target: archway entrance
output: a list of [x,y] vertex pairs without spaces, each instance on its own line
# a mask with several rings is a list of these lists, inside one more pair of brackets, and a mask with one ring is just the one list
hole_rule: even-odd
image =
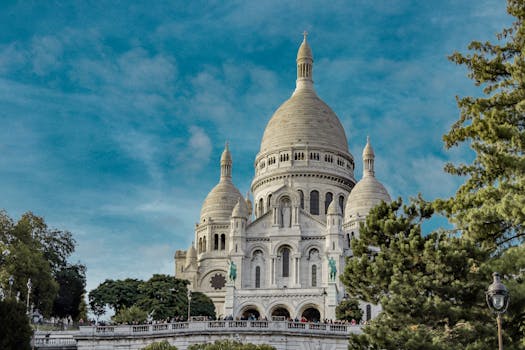
[[290,318],[290,316],[289,312],[286,308],[282,307],[277,307],[271,312],[272,320],[285,320],[289,318]]
[[248,307],[248,308],[244,310],[241,316],[243,320],[257,320],[260,318],[260,314],[258,310],[254,307]]
[[310,307],[303,311],[302,315],[301,316],[305,318],[309,322],[315,322],[320,321],[320,313],[316,308]]

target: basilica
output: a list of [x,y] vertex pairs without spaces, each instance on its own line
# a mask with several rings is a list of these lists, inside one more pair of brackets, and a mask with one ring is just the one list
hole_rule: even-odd
[[[328,105],[321,100],[315,91],[313,81],[313,55],[305,34],[297,55],[297,74],[296,87],[290,98],[279,107],[267,124],[254,162],[255,174],[249,192],[244,198],[234,184],[232,177],[232,158],[227,144],[220,159],[220,177],[218,183],[209,193],[203,202],[199,222],[195,225],[194,242],[187,250],[175,252],[175,277],[190,280],[190,290],[206,293],[213,301],[218,316],[239,318],[258,317],[270,319],[305,318],[311,321],[335,318],[335,308],[346,295],[344,287],[339,279],[347,259],[351,259],[350,239],[359,235],[359,223],[364,221],[370,209],[382,201],[390,202],[390,197],[384,186],[376,179],[374,169],[374,152],[368,138],[362,154],[363,176],[357,183],[354,176],[355,160],[349,149],[345,131],[337,116]],[[365,320],[378,314],[379,306],[362,304]]]

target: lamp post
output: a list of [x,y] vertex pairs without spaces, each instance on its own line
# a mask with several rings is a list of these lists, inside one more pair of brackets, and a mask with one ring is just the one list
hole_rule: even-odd
[[11,275],[8,280],[9,284],[9,298],[13,297],[12,296],[12,287],[14,283],[14,277]]
[[31,277],[30,279],[29,277],[27,284],[28,291],[27,292],[27,301],[26,306],[27,314],[29,315],[30,312],[29,307],[29,300],[32,287]]
[[501,324],[501,314],[505,313],[507,309],[509,302],[510,296],[508,291],[504,284],[501,283],[499,273],[495,272],[493,274],[493,282],[488,288],[486,292],[486,300],[488,305],[491,310],[497,314],[498,338],[499,350],[503,349],[502,341]]
[[191,306],[192,293],[190,289],[187,290],[188,306],[188,315],[187,319],[189,323],[190,322]]

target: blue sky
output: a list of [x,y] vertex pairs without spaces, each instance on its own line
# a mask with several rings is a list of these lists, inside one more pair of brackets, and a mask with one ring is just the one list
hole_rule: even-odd
[[423,194],[427,199],[452,195],[461,181],[441,171],[447,161],[458,162],[472,157],[467,147],[446,151],[440,138],[459,116],[454,97],[479,93],[462,69],[445,58],[455,50],[464,51],[471,40],[495,40],[495,34],[510,23],[503,0],[457,1],[272,1],[263,1],[146,1],[142,2],[112,1],[1,1],[0,6],[0,207],[16,218],[28,210],[44,217],[50,226],[72,231],[78,246],[74,258],[88,267],[88,291],[107,278],[148,278],[154,273],[173,273],[173,252],[189,247],[202,202],[219,177],[219,159],[226,140],[231,143],[234,182],[243,194],[248,191],[253,173],[253,164],[266,123],[279,105],[289,97],[295,86],[295,57],[305,29],[315,58],[314,78],[318,94],[332,107],[345,127],[351,152],[357,160],[356,178],[361,178],[361,151],[369,134],[376,152],[376,173],[394,198]]

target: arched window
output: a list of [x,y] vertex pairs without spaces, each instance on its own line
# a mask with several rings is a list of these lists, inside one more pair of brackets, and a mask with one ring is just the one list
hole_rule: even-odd
[[202,251],[202,238],[199,238],[198,245],[198,253],[201,253]]
[[339,204],[341,212],[344,218],[344,196],[340,195],[339,198]]
[[221,234],[221,235],[220,239],[221,237],[220,248],[221,250],[225,250],[225,243],[226,239],[225,238],[225,234]]
[[286,247],[282,249],[282,277],[289,277],[290,250]]
[[207,241],[206,237],[203,237],[203,240],[202,251],[205,252],[207,251]]
[[333,194],[331,192],[327,192],[325,196],[325,215],[327,212],[327,210],[329,206],[333,199]]
[[315,190],[310,192],[310,214],[315,215],[319,215],[319,192]]
[[259,203],[259,213],[258,215],[259,217],[263,215],[264,213],[263,200],[264,199],[260,198]]
[[220,235],[216,234],[214,236],[214,250],[218,250],[219,248],[219,236]]
[[255,288],[260,288],[260,268],[258,265],[255,270]]
[[311,283],[312,287],[316,287],[317,285],[317,265],[312,265],[311,278]]
[[270,204],[271,202],[272,194],[269,194],[267,200],[267,211],[271,210],[270,209],[271,204]]
[[300,199],[300,205],[301,209],[304,209],[304,194],[302,190],[298,190],[299,195]]

